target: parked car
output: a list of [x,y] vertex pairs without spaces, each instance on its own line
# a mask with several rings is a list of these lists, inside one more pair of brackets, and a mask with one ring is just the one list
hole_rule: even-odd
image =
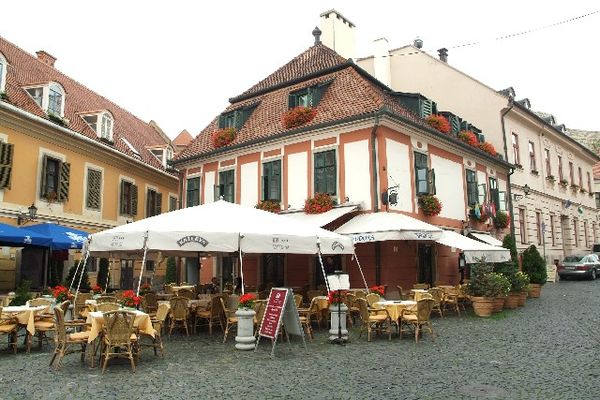
[[565,279],[569,277],[583,277],[594,280],[600,275],[600,259],[598,255],[594,254],[589,254],[585,255],[570,255],[565,257],[563,261],[559,264],[558,271],[559,276],[561,279]]

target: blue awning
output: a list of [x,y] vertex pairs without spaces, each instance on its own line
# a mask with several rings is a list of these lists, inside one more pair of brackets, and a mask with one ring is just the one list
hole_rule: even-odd
[[44,247],[50,247],[52,242],[51,238],[45,234],[33,231],[23,228],[18,228],[11,225],[0,223],[0,246],[19,247],[37,246]]
[[51,239],[51,246],[53,250],[81,249],[89,234],[88,232],[83,231],[66,226],[60,225],[53,223],[42,223],[40,224],[27,226],[27,230],[35,232],[46,236]]

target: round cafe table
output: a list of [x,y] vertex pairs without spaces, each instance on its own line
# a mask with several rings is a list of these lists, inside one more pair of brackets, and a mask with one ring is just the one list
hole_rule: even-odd
[[403,310],[408,309],[406,310],[411,310],[415,309],[417,302],[415,301],[381,301],[374,304],[375,308],[385,308],[388,312],[392,320],[398,321],[400,318]]

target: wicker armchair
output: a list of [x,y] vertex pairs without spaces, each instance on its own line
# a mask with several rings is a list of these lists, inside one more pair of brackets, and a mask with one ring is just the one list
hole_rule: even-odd
[[118,303],[118,300],[116,296],[111,296],[105,295],[97,298],[97,304],[108,303]]
[[401,338],[405,327],[409,326],[414,330],[415,340],[418,344],[419,331],[426,328],[432,336],[432,340],[435,340],[435,337],[430,320],[431,311],[436,301],[432,299],[424,299],[417,302],[416,312],[404,309],[401,316],[400,329]]
[[[322,319],[322,314],[319,309],[317,302],[318,300],[314,297],[313,297],[308,308],[302,308],[298,309],[299,315],[302,323],[304,317],[306,325],[311,326],[313,319],[315,319],[320,330]],[[312,333],[312,327],[311,330]]]
[[92,298],[92,294],[90,293],[83,293],[79,292],[75,300],[73,312],[74,318],[86,317],[85,316],[83,311],[88,309],[85,303],[86,300],[90,300]]
[[400,300],[407,300],[408,298],[408,293],[407,293],[403,290],[402,286],[397,285],[396,287],[398,291]]
[[356,299],[356,303],[359,309],[362,322],[359,337],[360,338],[364,330],[366,330],[368,341],[371,341],[371,333],[374,329],[377,333],[381,333],[385,329],[388,334],[388,339],[391,340],[391,319],[387,309],[373,309],[369,310],[367,300],[358,298],[360,299]]
[[356,298],[359,298],[366,299],[367,293],[366,291],[362,290],[357,290],[354,292],[354,296],[355,294]]
[[238,319],[235,313],[234,309],[230,309],[226,307],[222,298],[221,299],[221,305],[224,311],[226,325],[224,333],[223,342],[224,343],[226,342],[229,331],[233,326],[237,327],[238,321]]
[[[154,336],[148,334],[141,331],[139,333],[139,347],[153,347],[155,356],[159,355],[158,354],[158,350],[160,350],[161,355],[164,359],[164,348],[162,340],[162,332],[168,315],[170,311],[169,306],[165,304],[159,305],[155,316],[151,320],[154,330]],[[144,343],[143,339],[149,339],[150,343]]]
[[142,304],[144,311],[148,314],[152,315],[156,313],[158,308],[158,300],[155,293],[147,293],[142,299]]
[[209,334],[212,335],[212,331],[213,325],[219,324],[224,332],[224,312],[223,305],[225,301],[223,296],[217,295],[212,298],[210,308],[206,310],[197,309],[195,315],[194,330],[196,330],[198,323],[202,321],[206,321],[209,327]]
[[303,300],[303,295],[299,294],[294,294],[294,300],[295,304],[298,309],[301,308]]
[[[456,312],[460,318],[460,310],[459,293],[459,289],[455,287],[456,288],[451,288],[446,290],[442,304],[442,308],[446,311],[450,310]],[[463,306],[463,311],[464,309],[464,303]]]
[[131,313],[123,311],[111,311],[103,315],[104,319],[103,352],[102,351],[103,362],[102,373],[104,372],[109,359],[118,357],[129,358],[133,372],[135,372],[134,349],[134,345],[138,338],[134,332],[134,325],[135,315]]
[[[55,307],[54,310],[56,330],[55,335],[55,349],[50,364],[51,367],[54,363],[54,368],[56,369],[60,368],[63,359],[66,354],[70,354],[76,352],[81,352],[81,361],[85,361],[85,352],[88,344],[89,332],[67,333],[67,327],[72,325],[65,321],[62,307]],[[78,345],[80,349],[70,349],[74,345]]]
[[97,304],[96,309],[96,310],[104,313],[107,312],[116,311],[120,309],[120,305],[118,303],[104,302],[106,303],[101,303]]
[[2,308],[0,305],[0,336],[7,335],[9,339],[9,346],[12,346],[14,354],[18,353],[17,352],[17,340],[18,322],[16,318],[7,316],[3,317],[2,314]]
[[187,289],[180,289],[178,292],[178,296],[181,297],[191,300],[196,298],[196,294],[191,290]]
[[381,301],[381,297],[379,294],[373,293],[371,293],[366,296],[366,300],[368,304],[369,307],[374,307],[374,304],[379,302]]
[[171,313],[170,325],[169,336],[171,336],[173,329],[178,325],[186,330],[186,336],[189,336],[188,321],[189,312],[188,303],[189,300],[184,297],[176,296],[170,299]]
[[438,313],[443,318],[443,314],[442,305],[444,297],[444,293],[443,289],[434,287],[428,290],[428,293],[431,294],[433,301],[434,299],[434,304],[432,308],[432,312],[434,311]]
[[255,336],[259,335],[258,334],[258,331],[262,322],[265,310],[266,310],[266,302],[262,301],[256,301],[255,304],[254,309],[256,313],[254,319],[254,320],[256,327],[255,332]]
[[413,285],[413,289],[419,289],[426,290],[430,288],[430,285],[427,283],[417,283]]

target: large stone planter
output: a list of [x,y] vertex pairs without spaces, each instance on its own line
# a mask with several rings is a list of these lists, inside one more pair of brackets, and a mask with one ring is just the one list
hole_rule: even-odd
[[494,307],[494,303],[495,299],[486,297],[471,297],[472,306],[476,315],[482,317],[487,317],[491,316]]
[[525,305],[525,303],[527,296],[528,292],[526,291],[521,291],[519,294],[519,299],[518,306],[520,306],[520,307]]
[[253,350],[255,347],[255,343],[256,339],[254,335],[254,321],[255,311],[251,309],[238,309],[235,313],[238,320],[237,329],[237,335],[235,338],[236,343],[235,348],[239,350]]
[[493,312],[499,312],[503,310],[506,297],[507,296],[499,296],[494,299],[494,303]]
[[541,285],[539,284],[529,284],[530,288],[529,297],[534,298],[539,298],[541,293]]
[[338,304],[333,304],[329,306],[329,308],[331,315],[331,327],[329,331],[329,341],[339,340],[339,328],[341,325],[341,340],[345,342],[348,340],[348,331],[346,327],[346,322],[347,320],[346,315],[348,308],[343,302],[338,308]]
[[520,293],[518,292],[510,292],[506,298],[505,302],[504,307],[508,309],[514,309],[518,308],[518,306],[520,298]]

